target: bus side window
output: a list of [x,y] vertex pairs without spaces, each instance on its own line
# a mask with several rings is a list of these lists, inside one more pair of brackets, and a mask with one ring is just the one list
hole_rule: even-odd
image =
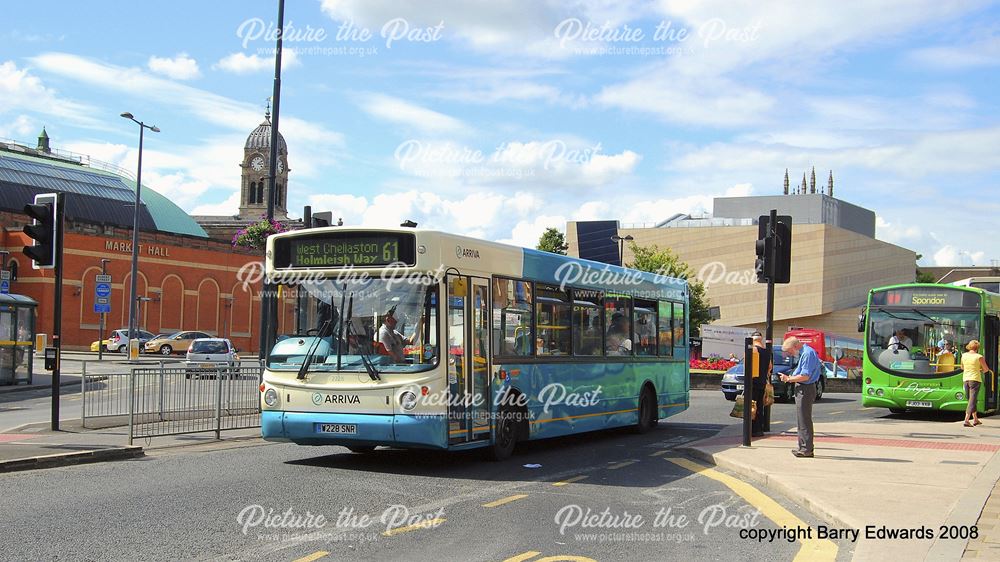
[[652,301],[636,300],[633,310],[634,315],[633,320],[635,342],[634,349],[636,355],[651,356],[657,355],[657,307],[656,302]]
[[659,354],[662,356],[673,356],[673,314],[672,303],[660,301],[658,305],[659,312],[658,316],[659,348]]
[[603,323],[601,317],[601,292],[592,290],[572,289],[573,309],[572,331],[573,335],[573,354],[579,356],[598,356],[603,355]]
[[493,348],[499,356],[528,356],[532,355],[534,336],[532,326],[533,306],[532,283],[497,277],[493,282]]

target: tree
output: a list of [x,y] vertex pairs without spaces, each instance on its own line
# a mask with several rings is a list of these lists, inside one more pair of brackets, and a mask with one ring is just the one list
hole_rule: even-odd
[[[935,283],[936,279],[934,275],[930,273],[921,271],[918,265],[915,271],[915,279],[917,283]],[[923,258],[922,254],[916,253],[916,261],[918,262]]]
[[634,261],[626,266],[634,269],[688,280],[689,285],[690,327],[692,337],[700,335],[700,325],[710,323],[712,320],[709,309],[711,305],[706,295],[704,283],[696,278],[689,265],[679,259],[677,255],[668,248],[662,249],[655,245],[649,246],[639,246],[631,241],[630,248],[634,257]]
[[554,227],[548,227],[540,238],[536,249],[562,255],[566,255],[568,247],[566,243],[564,234]]

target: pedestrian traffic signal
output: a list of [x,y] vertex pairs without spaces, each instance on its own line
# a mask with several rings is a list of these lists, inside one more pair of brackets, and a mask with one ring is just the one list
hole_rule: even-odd
[[47,269],[55,267],[57,248],[57,194],[41,194],[35,196],[33,204],[25,205],[23,212],[34,220],[32,224],[23,226],[23,232],[34,240],[33,245],[24,247],[22,251],[27,256],[33,260],[33,266],[37,269]]

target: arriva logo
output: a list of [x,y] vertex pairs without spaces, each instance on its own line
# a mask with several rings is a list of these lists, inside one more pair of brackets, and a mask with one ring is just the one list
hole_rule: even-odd
[[464,248],[460,246],[456,246],[456,257],[460,259],[467,258],[480,259],[480,255],[478,250],[474,249]]
[[319,405],[323,402],[323,398],[322,394],[318,393],[314,393],[312,396],[312,401],[314,405]]

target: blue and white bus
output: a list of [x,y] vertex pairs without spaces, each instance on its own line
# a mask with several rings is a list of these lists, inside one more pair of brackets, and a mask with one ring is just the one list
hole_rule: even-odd
[[269,354],[261,386],[263,438],[307,445],[342,445],[357,453],[381,446],[456,450],[483,447],[495,460],[508,457],[518,441],[624,426],[647,432],[661,419],[683,411],[689,406],[688,329],[688,286],[686,281],[544,252],[416,228],[364,229],[329,227],[282,233],[268,238],[265,273],[280,289],[281,306],[294,310],[294,318],[271,318],[271,327],[286,323]]

